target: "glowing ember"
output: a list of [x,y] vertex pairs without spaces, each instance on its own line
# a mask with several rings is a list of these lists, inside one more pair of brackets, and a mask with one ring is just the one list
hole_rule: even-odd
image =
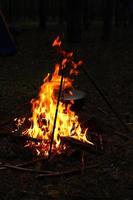
[[58,113],[55,130],[52,148],[52,153],[57,154],[61,153],[68,147],[61,144],[60,137],[70,137],[92,144],[87,138],[87,129],[82,129],[77,116],[74,111],[71,110],[71,107],[74,102],[72,101],[68,104],[63,103],[63,92],[66,91],[71,95],[72,85],[73,81],[71,76],[78,73],[77,68],[82,64],[82,60],[77,63],[73,61],[73,53],[65,51],[61,49],[61,42],[58,36],[57,39],[53,42],[53,46],[57,47],[59,52],[63,58],[61,62],[55,65],[55,69],[53,75],[49,74],[45,77],[42,85],[39,92],[37,99],[31,99],[32,109],[32,117],[28,119],[31,123],[31,127],[25,130],[22,134],[35,138],[42,139],[42,142],[34,142],[28,141],[26,146],[30,147],[36,154],[42,156],[47,157],[49,151],[53,128],[57,103],[59,87],[60,87],[61,76],[60,72],[66,68],[70,69],[70,73],[69,77],[64,77],[63,82],[62,94],[61,97],[58,109]]

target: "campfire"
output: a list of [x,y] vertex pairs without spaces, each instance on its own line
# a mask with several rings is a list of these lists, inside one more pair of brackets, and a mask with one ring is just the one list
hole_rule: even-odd
[[76,140],[86,144],[93,145],[89,138],[89,132],[88,128],[83,127],[76,113],[71,109],[73,104],[74,104],[74,100],[70,100],[67,104],[64,100],[64,97],[66,94],[72,96],[73,94],[73,86],[74,78],[78,73],[78,68],[82,65],[82,61],[75,62],[73,52],[69,52],[65,51],[62,47],[62,42],[58,36],[53,42],[52,46],[55,47],[61,58],[59,63],[55,64],[55,68],[53,73],[48,75],[44,78],[43,83],[40,88],[40,90],[37,98],[31,100],[32,110],[32,117],[28,118],[17,119],[18,126],[18,130],[27,120],[29,123],[31,125],[22,131],[22,135],[32,138],[38,139],[38,142],[34,141],[30,141],[28,140],[25,146],[31,149],[33,152],[35,154],[42,157],[49,157],[49,154],[60,154],[66,151],[68,147],[68,145],[62,142],[62,138],[67,138]]

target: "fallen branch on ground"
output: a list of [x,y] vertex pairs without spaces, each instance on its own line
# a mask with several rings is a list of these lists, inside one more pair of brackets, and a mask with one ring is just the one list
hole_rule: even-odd
[[16,170],[28,172],[39,173],[46,173],[47,174],[52,173],[52,171],[40,170],[28,168],[25,168],[13,165],[7,164],[5,164],[4,167]]
[[[83,168],[77,168],[70,170],[68,170],[60,172],[56,171],[57,172],[45,170],[40,170],[28,168],[19,167],[14,165],[6,164],[4,164],[3,167],[0,168],[0,169],[2,168],[7,169],[7,168],[11,169],[16,170],[27,172],[35,173],[39,173],[41,175],[36,176],[36,178],[49,177],[51,177],[64,176],[73,174],[84,171],[81,169]],[[88,166],[84,168],[84,170],[89,169],[93,169],[99,166],[97,165],[90,165],[92,166]]]
[[[82,168],[75,168],[75,169],[63,171],[61,172],[56,172],[49,174],[41,174],[35,177],[37,178],[52,177],[57,177],[61,176],[74,175],[75,174],[83,171]],[[83,168],[85,169],[83,170],[91,169],[93,169],[99,166],[97,165],[91,165]]]

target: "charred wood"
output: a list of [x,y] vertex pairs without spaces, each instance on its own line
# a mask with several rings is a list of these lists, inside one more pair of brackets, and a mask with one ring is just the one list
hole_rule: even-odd
[[63,143],[67,144],[69,145],[73,148],[83,151],[89,152],[97,155],[100,155],[104,152],[100,149],[97,149],[95,145],[92,145],[86,142],[87,143],[78,140],[71,137],[61,137],[62,144]]

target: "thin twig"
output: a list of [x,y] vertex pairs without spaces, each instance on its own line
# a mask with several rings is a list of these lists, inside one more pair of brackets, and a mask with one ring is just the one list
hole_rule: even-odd
[[107,112],[106,112],[101,108],[99,106],[97,110],[107,116]]
[[38,173],[51,174],[52,172],[53,171],[40,170],[28,168],[25,168],[13,165],[7,164],[5,164],[4,167],[5,167],[16,170],[28,172]]
[[[0,168],[0,170],[9,168],[10,169],[22,171],[27,172],[35,173],[39,173],[41,175],[36,176],[36,178],[49,177],[53,177],[64,176],[74,174],[80,172],[82,172],[82,169],[80,168],[78,168],[70,170],[59,172],[58,171],[54,172],[55,171],[41,170],[34,169],[19,167],[14,165],[8,164],[4,164],[4,166]],[[90,165],[92,166],[88,166],[83,169],[85,170],[89,169],[93,169],[99,166],[97,165]]]
[[[36,162],[44,160],[44,158],[39,158],[41,159],[37,159],[26,162],[16,165],[13,165],[13,166],[18,168],[19,166],[19,168],[22,167],[30,165],[36,163]],[[0,168],[0,170],[4,170],[8,168],[1,162],[0,161],[0,165],[4,165]],[[4,167],[3,168],[3,166],[4,166]]]
[[[56,172],[49,174],[41,174],[36,176],[36,178],[52,177],[57,177],[62,176],[73,175],[77,173],[82,172],[82,168],[77,168],[75,169],[69,170],[60,172]],[[92,166],[88,166],[83,169],[85,170],[89,169],[93,169],[99,166],[97,165],[90,165]]]

